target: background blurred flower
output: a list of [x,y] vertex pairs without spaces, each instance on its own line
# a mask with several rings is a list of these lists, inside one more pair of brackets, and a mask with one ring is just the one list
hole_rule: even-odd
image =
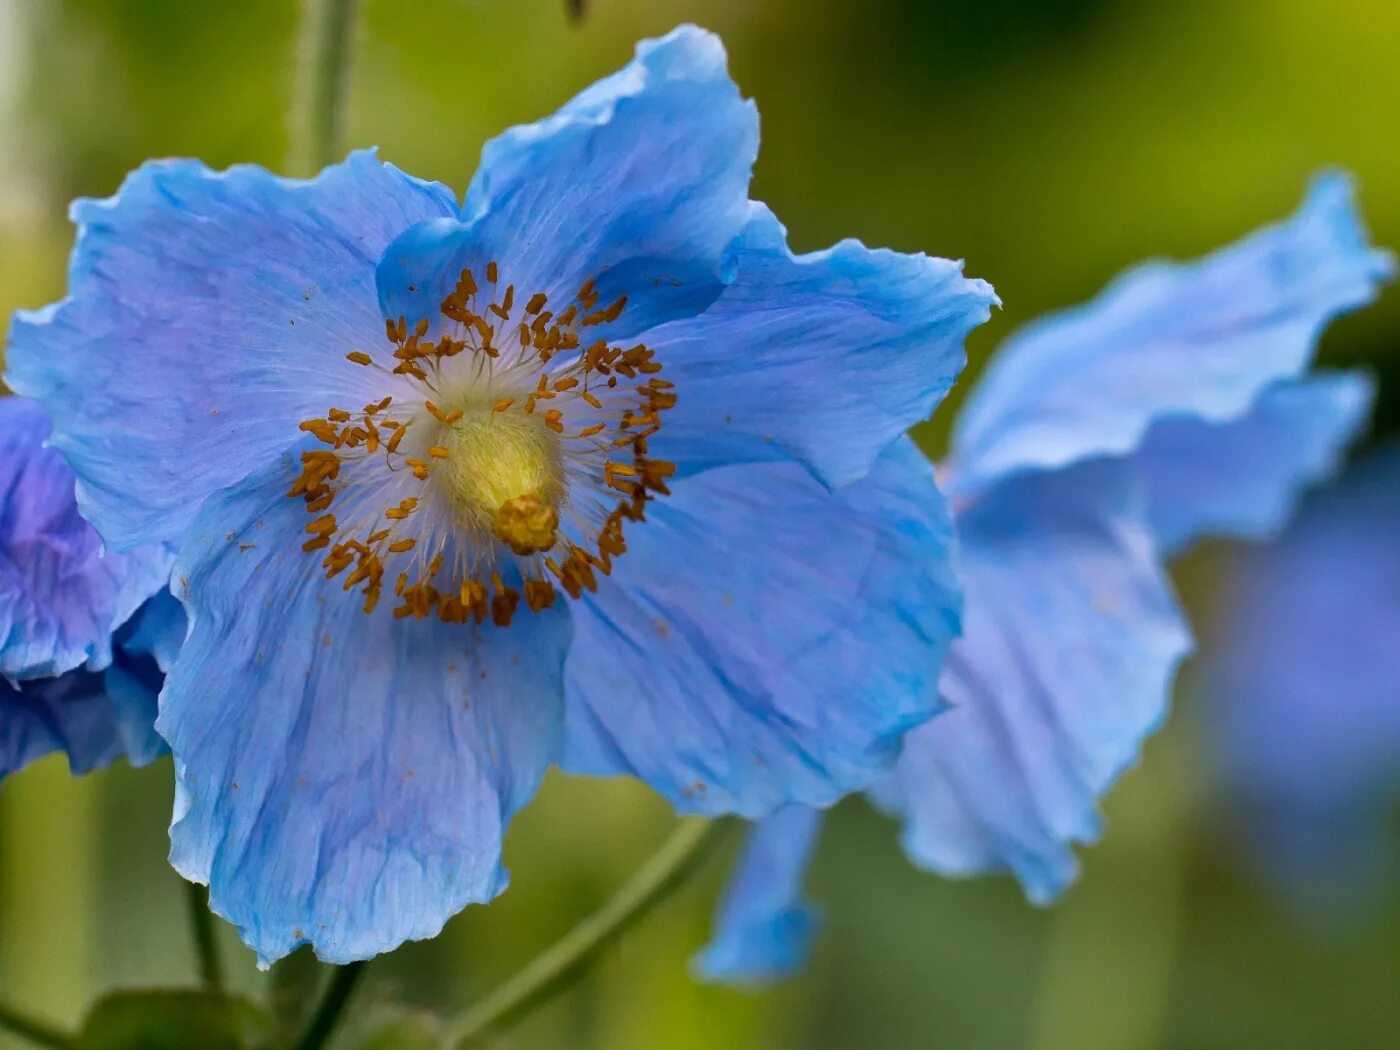
[[104,551],[95,530],[77,513],[72,472],[57,452],[44,446],[50,423],[39,404],[20,398],[0,398],[0,779],[50,751],[66,751],[73,773],[84,773],[126,754],[137,765],[149,761],[163,749],[152,727],[161,668],[154,663],[157,640],[167,667],[172,640],[157,622],[169,597],[155,597],[169,577],[170,554],[160,547],[139,547],[124,555]]
[[1388,817],[1400,782],[1400,662],[1394,658],[1400,623],[1400,450],[1393,444],[1359,462],[1340,482],[1312,496],[1289,529],[1274,542],[1245,554],[1233,568],[1203,649],[1200,683],[1209,741],[1234,802],[1233,841],[1247,849],[1254,867],[1288,891],[1302,911],[1323,919],[1357,907],[1389,880],[1395,858]]
[[[1071,846],[1099,836],[1098,798],[1137,756],[1142,740],[1164,718],[1173,672],[1192,641],[1159,562],[1205,532],[1257,539],[1279,527],[1300,488],[1328,474],[1363,422],[1371,400],[1369,380],[1356,374],[1306,376],[1319,335],[1332,317],[1370,302],[1393,268],[1391,257],[1368,246],[1346,178],[1332,174],[1316,181],[1296,216],[1192,265],[1148,263],[1119,278],[1093,303],[1034,323],[1007,340],[959,415],[943,482],[954,504],[966,597],[964,636],[954,644],[940,686],[951,710],[909,733],[894,773],[872,790],[878,805],[904,820],[902,845],[915,865],[952,876],[1013,871],[1032,900],[1044,903],[1063,891],[1078,870]],[[808,925],[773,923],[773,914],[795,907],[790,898],[744,908],[733,897],[759,882],[743,866],[700,970],[715,979],[762,980],[786,973],[805,954],[790,944]],[[806,832],[788,843],[765,831],[744,862],[788,870],[775,851],[810,852]]]
[[361,153],[303,183],[244,166],[219,174],[190,161],[148,163],[109,201],[79,201],[69,300],[14,322],[7,379],[51,408],[58,444],[82,479],[90,516],[115,547],[154,537],[181,546],[175,576],[193,627],[162,695],[159,727],[175,755],[177,795],[171,857],[268,964],[307,941],[328,961],[356,960],[438,932],[448,916],[505,888],[501,836],[553,760],[581,773],[638,775],[681,809],[759,817],[792,800],[824,806],[888,769],[902,733],[937,709],[936,672],[957,621],[958,594],[948,564],[949,523],[927,462],[902,432],[934,409],[963,365],[963,337],[986,318],[996,296],[953,262],[841,244],[827,252],[794,257],[775,216],[746,193],[758,141],[756,112],[731,82],[718,38],[689,27],[641,45],[632,66],[591,86],[551,118],[492,140],[460,209],[452,193]]

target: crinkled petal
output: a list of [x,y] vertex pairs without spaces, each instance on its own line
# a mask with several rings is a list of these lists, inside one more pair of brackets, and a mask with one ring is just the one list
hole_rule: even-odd
[[717,295],[723,280],[724,251],[748,217],[747,190],[758,145],[757,113],[729,77],[720,39],[694,27],[681,27],[662,39],[642,42],[631,65],[591,86],[548,119],[510,130],[488,143],[467,195],[461,223],[439,222],[422,227],[386,253],[380,284],[386,315],[434,319],[442,297],[464,267],[472,267],[480,283],[487,262],[498,261],[503,279],[524,296],[547,292],[553,311],[562,310],[586,281],[595,279],[605,304],[624,294],[630,301],[619,322],[597,330],[616,340],[672,316],[696,313]]
[[757,986],[792,975],[805,966],[820,919],[820,911],[804,899],[803,884],[822,823],[822,811],[803,806],[787,806],[753,827],[723,898],[709,945],[695,957],[693,968],[702,980]]
[[177,793],[171,860],[184,877],[209,884],[213,909],[233,922],[266,965],[306,942],[326,961],[343,963],[437,934],[445,920],[469,903],[492,899],[507,883],[499,857],[506,821],[532,794],[558,747],[568,617],[561,612],[519,616],[509,630],[392,617],[388,602],[366,616],[359,597],[322,578],[318,559],[301,553],[305,509],[284,495],[294,456],[210,499],[192,526],[176,569],[192,628],[165,687],[158,727],[176,757]]
[[133,765],[144,765],[169,750],[155,728],[159,694],[187,633],[188,622],[182,605],[168,589],[163,589],[144,604],[115,637],[114,659],[104,673],[105,689],[116,709],[117,727],[122,739],[124,752]]
[[1045,902],[1065,888],[1077,869],[1070,844],[1094,839],[1099,830],[1096,800],[1138,755],[1143,738],[1157,726],[1166,711],[1173,671],[1191,643],[1128,477],[1118,464],[1099,462],[1057,475],[1035,475],[1001,485],[959,516],[960,570],[966,593],[963,636],[952,647],[941,684],[952,709],[909,734],[895,771],[874,793],[883,806],[904,817],[903,845],[915,864],[952,876],[1011,870],[1034,902]]
[[111,636],[145,600],[169,580],[171,556],[160,546],[144,546],[123,554],[105,552],[96,531],[77,513],[73,474],[57,451],[43,446],[50,426],[41,406],[21,397],[0,398],[0,676],[15,680],[53,677],[84,665],[98,671],[112,660]]
[[790,801],[822,806],[868,783],[893,761],[902,734],[938,709],[937,680],[941,660],[958,623],[958,592],[948,564],[950,525],[926,460],[906,438],[893,445],[867,477],[832,494],[800,466],[790,463],[718,468],[677,482],[672,495],[648,505],[647,521],[628,530],[629,549],[596,593],[578,604],[566,676],[567,717],[565,763],[572,771],[596,774],[630,773],[648,782],[681,810],[762,817]]
[[960,414],[955,434],[950,492],[972,491],[1019,471],[1060,468],[1090,457],[1133,453],[1154,423],[1179,415],[1220,424],[1246,415],[1263,390],[1306,369],[1321,332],[1334,316],[1373,301],[1380,283],[1393,275],[1393,258],[1371,247],[1353,203],[1351,182],[1340,174],[1318,177],[1296,215],[1192,264],[1149,263],[1126,273],[1089,304],[1042,319],[1021,330],[1005,343]]
[[1184,417],[1155,424],[1132,461],[1148,493],[1150,519],[1160,547],[1168,555],[1180,551],[1204,533],[1262,540],[1284,525],[1302,489],[1334,473],[1348,444],[1357,437],[1371,409],[1374,383],[1362,373],[1339,373],[1280,383],[1264,391],[1246,415],[1223,425]]
[[1311,499],[1290,528],[1274,543],[1244,555],[1225,588],[1215,630],[1204,648],[1201,680],[1209,736],[1243,819],[1239,821],[1243,841],[1254,848],[1257,867],[1298,893],[1307,906],[1359,899],[1356,891],[1384,876],[1383,860],[1394,855],[1389,819],[1400,761],[1400,663],[1394,656],[1400,625],[1400,448],[1393,444]]
[[730,251],[735,276],[718,300],[701,315],[662,326],[645,335],[679,396],[654,444],[685,473],[731,462],[794,459],[807,463],[829,485],[842,485],[863,475],[884,448],[911,425],[928,417],[950,388],[966,360],[962,342],[970,330],[985,321],[996,298],[989,284],[963,277],[960,262],[870,249],[848,240],[826,251],[796,256],[788,249],[785,230],[766,206],[754,205],[750,220]]
[[155,728],[158,711],[158,699],[165,677],[148,656],[133,660],[117,659],[103,673],[103,687],[114,709],[115,727],[121,742],[121,752],[136,766],[146,765],[169,750]]
[[122,740],[117,726],[116,711],[105,689],[103,674],[77,669],[58,677],[13,686],[0,678],[0,780],[38,758],[55,751],[66,752],[72,773],[78,775],[109,764],[123,753]]
[[161,673],[168,673],[180,651],[188,631],[188,620],[183,606],[168,589],[163,589],[148,600],[131,620],[117,641],[119,648],[130,657],[149,657]]
[[297,438],[296,425],[338,403],[359,404],[382,397],[370,371],[347,363],[346,353],[385,340],[374,281],[376,266],[387,243],[415,222],[456,211],[450,191],[413,179],[362,151],[308,181],[283,179],[252,165],[216,172],[193,160],[151,161],[130,175],[114,198],[75,201],[71,216],[80,229],[70,266],[68,299],[40,311],[18,313],[10,331],[7,383],[43,402],[54,420],[53,445],[62,450],[78,477],[78,498],[86,516],[115,548],[177,539],[206,496],[272,461]]

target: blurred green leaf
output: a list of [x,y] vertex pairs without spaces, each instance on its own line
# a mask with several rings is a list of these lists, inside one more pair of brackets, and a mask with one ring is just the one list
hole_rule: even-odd
[[243,1050],[253,1045],[267,1027],[267,1017],[261,1009],[244,998],[196,990],[144,990],[115,992],[99,1000],[85,1019],[78,1041],[79,1050],[186,1050],[195,1046],[203,1050]]

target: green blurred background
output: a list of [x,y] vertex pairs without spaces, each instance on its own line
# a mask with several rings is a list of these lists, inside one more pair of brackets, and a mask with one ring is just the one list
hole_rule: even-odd
[[[1376,240],[1400,245],[1400,6],[1392,0],[983,0],[594,0],[583,23],[569,24],[561,0],[368,0],[352,78],[350,139],[421,175],[464,188],[483,140],[508,124],[535,119],[629,57],[634,40],[694,20],[724,35],[737,81],[762,109],[764,140],[753,193],[774,206],[802,250],[844,237],[967,259],[969,273],[992,280],[1007,305],[972,341],[969,377],[1018,321],[1089,296],[1120,268],[1148,254],[1194,256],[1294,208],[1309,173],[1333,163],[1355,170]],[[1400,1036],[1400,893],[1385,890],[1339,919],[1302,914],[1247,877],[1232,850],[1228,806],[1214,787],[1189,689],[1169,726],[1109,801],[1107,840],[1084,853],[1085,876],[1056,909],[1031,909],[1008,879],[955,883],[916,873],[898,853],[892,826],[859,801],[838,808],[811,878],[829,920],[807,975],[763,996],[701,987],[687,977],[687,957],[702,941],[727,858],[719,858],[568,993],[498,1041],[501,1048],[906,1048],[1390,1047]],[[0,0],[0,314],[60,297],[71,232],[63,215],[71,196],[111,194],[125,172],[152,155],[196,155],[216,166],[251,160],[279,168],[285,155],[296,9],[288,0]],[[46,759],[0,789],[0,994],[68,1021],[104,986],[189,980],[193,967],[179,883],[164,862],[171,776],[168,762],[70,780],[61,759]],[[507,851],[514,885],[498,903],[459,915],[436,942],[412,945],[372,965],[365,1009],[394,995],[429,1008],[460,1004],[490,988],[596,903],[667,833],[667,810],[637,785],[553,778],[513,828]],[[1331,330],[1323,355],[1330,365],[1368,364],[1383,376],[1378,433],[1400,425],[1400,294]],[[1193,558],[1182,581],[1202,619],[1224,551]],[[266,979],[227,930],[239,984],[254,990]],[[959,396],[922,435],[936,453]]]

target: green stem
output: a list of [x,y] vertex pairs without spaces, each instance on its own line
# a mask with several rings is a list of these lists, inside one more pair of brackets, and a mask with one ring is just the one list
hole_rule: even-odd
[[465,1048],[488,1031],[502,1029],[554,995],[585,970],[592,961],[684,882],[725,827],[725,822],[693,817],[684,819],[664,843],[600,909],[583,920],[494,991],[454,1019],[447,1027],[448,1044]]
[[58,1050],[74,1050],[77,1045],[75,1037],[42,1020],[37,1019],[3,1003],[0,1003],[0,1030],[5,1030],[24,1038],[39,1046],[54,1048]]
[[305,1033],[297,1044],[298,1050],[320,1050],[339,1023],[345,1008],[363,974],[366,962],[358,961],[336,968],[320,1004]]
[[207,989],[218,990],[224,985],[224,971],[212,914],[209,907],[207,889],[199,883],[185,882],[186,896],[192,936],[198,959],[200,978]]
[[309,1013],[311,1002],[315,999],[321,983],[321,968],[310,948],[304,946],[273,965],[271,971],[268,1004],[272,1019],[271,1046],[286,1047],[293,1045],[296,1035],[302,1031]]
[[312,174],[342,157],[347,90],[354,31],[360,0],[303,0],[298,81],[292,144],[292,169],[303,174]]

